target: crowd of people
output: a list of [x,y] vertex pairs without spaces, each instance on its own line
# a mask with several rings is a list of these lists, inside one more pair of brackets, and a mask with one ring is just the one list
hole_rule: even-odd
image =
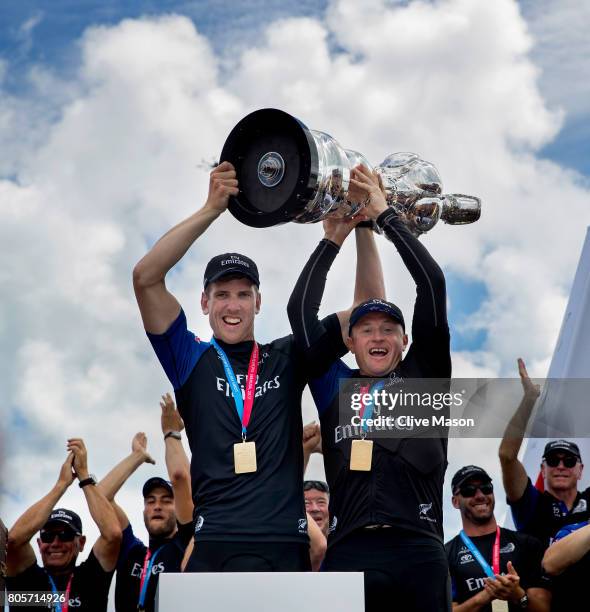
[[[201,304],[214,336],[206,342],[188,330],[186,314],[166,285],[166,275],[225,210],[239,188],[234,167],[225,161],[211,172],[208,198],[201,209],[166,233],[136,265],[132,280],[146,334],[173,388],[176,403],[168,393],[161,398],[161,422],[168,476],[151,478],[143,485],[144,521],[150,542],[141,542],[115,497],[128,478],[144,463],[152,462],[143,432],[132,437],[131,450],[100,482],[90,473],[84,440],[71,438],[55,486],[21,516],[9,530],[6,563],[7,597],[35,592],[48,594],[47,608],[104,611],[114,574],[116,611],[154,610],[160,572],[244,572],[363,571],[366,611],[387,609],[411,612],[521,610],[562,612],[581,608],[583,577],[590,566],[590,489],[578,491],[583,466],[579,448],[569,440],[548,442],[541,460],[544,490],[535,487],[517,456],[539,391],[518,361],[524,393],[498,450],[504,487],[517,531],[499,527],[494,514],[494,484],[485,467],[466,465],[452,477],[450,496],[461,517],[462,531],[445,544],[442,520],[448,438],[376,436],[366,425],[355,435],[334,435],[339,423],[339,400],[343,381],[363,380],[358,389],[368,392],[383,385],[397,388],[409,379],[451,379],[451,358],[445,278],[438,264],[387,203],[378,175],[359,165],[351,173],[349,196],[365,204],[361,214],[353,219],[326,218],[323,237],[303,268],[286,307],[293,334],[264,344],[255,340],[254,321],[261,307],[260,276],[254,260],[233,251],[214,257],[205,268]],[[375,241],[374,226],[387,237],[417,286],[409,344],[404,313],[386,298],[383,274]],[[318,316],[329,271],[347,237],[355,232],[357,267],[351,307],[322,319]],[[77,480],[100,535],[84,563],[76,560],[87,544],[79,515],[58,505],[63,493]],[[301,397],[308,384],[321,422],[302,426]],[[303,479],[312,453],[322,453],[327,482]],[[348,367],[341,358],[351,352],[358,367]],[[30,541],[38,532],[39,564]],[[182,436],[186,435],[192,459],[183,451]],[[374,407],[366,401],[362,410],[368,415]]]

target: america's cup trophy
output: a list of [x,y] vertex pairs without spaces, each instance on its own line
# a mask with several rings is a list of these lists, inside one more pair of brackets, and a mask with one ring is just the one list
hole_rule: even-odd
[[267,227],[292,221],[298,223],[315,223],[329,216],[347,217],[356,215],[363,207],[364,203],[351,201],[348,196],[350,170],[360,163],[381,175],[388,205],[396,209],[411,231],[417,235],[427,232],[441,219],[447,224],[458,225],[472,223],[480,218],[481,201],[478,197],[459,194],[443,194],[441,178],[435,166],[413,153],[395,153],[387,156],[381,164],[373,168],[364,156],[357,152],[343,149],[337,141],[328,134],[307,128],[301,121],[286,112],[276,109],[261,109],[246,116],[233,128],[224,145],[219,161],[230,161],[236,170],[240,191],[239,195],[230,199],[229,210],[238,220],[252,227]]

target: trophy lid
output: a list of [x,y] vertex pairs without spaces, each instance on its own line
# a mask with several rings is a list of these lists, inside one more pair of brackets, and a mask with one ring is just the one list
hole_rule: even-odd
[[240,191],[238,196],[230,198],[229,210],[238,220],[252,227],[268,227],[290,221],[303,211],[307,202],[312,196],[317,183],[318,167],[318,157],[315,144],[308,128],[300,121],[286,112],[276,109],[268,108],[254,111],[242,119],[231,131],[223,147],[219,161],[229,161],[235,167]]

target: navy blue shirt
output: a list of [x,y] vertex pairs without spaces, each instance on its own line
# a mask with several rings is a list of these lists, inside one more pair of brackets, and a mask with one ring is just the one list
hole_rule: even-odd
[[[148,549],[142,541],[134,535],[131,524],[123,532],[123,538],[117,566],[117,571],[115,589],[115,605],[117,612],[136,612],[139,601],[141,578],[146,554]],[[184,525],[178,525],[178,529],[174,537],[165,539],[161,538],[150,538],[149,547],[153,561],[148,581],[144,603],[144,609],[148,612],[152,612],[155,607],[155,598],[159,575],[163,572],[181,572],[180,567],[186,548],[193,534],[192,523],[188,523]]]
[[[74,568],[69,597],[69,609],[78,612],[106,612],[107,608],[109,589],[114,571],[106,572],[102,567],[92,551],[91,551],[87,559]],[[35,563],[14,577],[7,577],[6,582],[7,592],[12,593],[37,591],[52,592],[52,587],[48,575],[45,569]],[[57,575],[52,577],[58,591],[62,592],[66,590],[70,575]],[[28,606],[14,606],[10,609],[19,612],[34,612],[43,608]]]
[[549,545],[558,531],[569,524],[576,523],[590,519],[590,487],[583,491],[578,492],[571,510],[568,510],[567,506],[547,491],[541,492],[534,487],[529,477],[523,496],[518,500],[514,502],[507,500],[510,505],[515,525],[518,530],[538,538],[545,547]]
[[[554,591],[551,610],[554,612],[570,612],[573,610],[581,610],[588,606],[588,597],[587,582],[590,575],[590,550],[576,563],[567,568],[563,573],[553,578],[554,587]],[[571,524],[559,531],[555,536],[554,541],[560,540],[579,529],[588,525],[588,520],[583,522]]]
[[[309,385],[321,420],[322,444],[326,477],[330,489],[330,546],[354,530],[371,524],[387,524],[400,527],[443,543],[442,518],[442,489],[446,467],[447,438],[377,438],[373,439],[372,470],[367,472],[349,470],[352,439],[360,434],[339,423],[339,381],[360,377],[359,371],[351,369],[338,359],[331,362]],[[396,248],[416,284],[416,300],[412,322],[412,343],[405,357],[389,375],[387,384],[397,385],[410,378],[451,379],[450,337],[446,313],[446,285],[442,271],[425,248],[400,220],[394,210],[390,208],[379,216],[376,222]],[[322,240],[303,269],[289,302],[288,313],[296,340],[303,349],[313,349],[315,337],[323,337],[325,345],[318,347],[318,354],[341,341],[341,330],[332,324],[328,326],[317,318],[328,272],[339,250],[336,244]]]
[[[507,568],[508,561],[512,562],[513,566],[520,578],[520,586],[525,590],[532,588],[544,588],[550,590],[551,582],[542,570],[543,547],[537,539],[505,528],[500,528],[500,574],[504,575],[508,573]],[[461,604],[483,590],[486,575],[482,567],[464,543],[461,537],[458,535],[445,545],[448,559],[453,591],[453,601]],[[491,567],[492,564],[492,553],[496,535],[496,531],[482,536],[471,536],[470,539]],[[519,605],[510,603],[508,608],[512,612],[516,612],[521,609]],[[492,612],[491,604],[482,608],[482,612]]]
[[[182,311],[165,334],[148,336],[167,375],[174,387],[178,408],[184,421],[192,454],[191,474],[195,511],[195,541],[201,541],[277,541],[306,543],[308,539],[302,482],[303,474],[301,396],[308,377],[304,353],[298,350],[291,335],[259,346],[258,374],[252,412],[247,431],[247,440],[256,443],[257,472],[235,475],[233,447],[242,440],[241,424],[222,363],[214,347],[188,331],[185,315]],[[218,340],[229,360],[243,392],[253,341],[228,344]]]

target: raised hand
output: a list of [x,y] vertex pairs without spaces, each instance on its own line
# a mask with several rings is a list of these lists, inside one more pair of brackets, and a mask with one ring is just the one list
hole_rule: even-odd
[[237,177],[235,170],[232,164],[226,161],[214,168],[210,174],[209,191],[205,207],[219,213],[224,212],[228,206],[230,196],[237,196],[239,192]]
[[75,438],[67,440],[67,450],[73,454],[73,468],[78,479],[81,480],[87,479],[89,475],[87,461],[87,451],[84,443],[81,438]]
[[320,427],[316,422],[312,422],[305,425],[303,429],[303,451],[309,454],[322,452],[321,437],[321,432]]
[[161,417],[161,421],[162,433],[166,433],[170,431],[182,431],[184,428],[184,423],[180,415],[170,394],[171,393],[167,393],[161,398],[160,405],[162,410]]
[[74,480],[76,476],[73,467],[74,456],[73,452],[69,452],[65,460],[60,469],[60,472],[58,478],[58,484],[66,488],[70,486]]
[[350,199],[358,202],[362,202],[366,205],[361,212],[371,219],[375,219],[388,208],[379,175],[371,171],[363,165],[358,165],[351,172],[350,184],[348,192]]
[[143,462],[152,464],[156,463],[147,450],[147,435],[143,432],[137,432],[133,438],[131,447],[133,452],[142,457]]
[[540,395],[540,385],[533,383],[529,377],[525,364],[522,358],[518,358],[517,362],[518,364],[519,373],[525,396],[531,399],[536,400]]
[[327,217],[322,221],[326,239],[330,240],[339,246],[341,246],[347,237],[358,224],[368,218],[363,211],[354,217],[348,218]]

